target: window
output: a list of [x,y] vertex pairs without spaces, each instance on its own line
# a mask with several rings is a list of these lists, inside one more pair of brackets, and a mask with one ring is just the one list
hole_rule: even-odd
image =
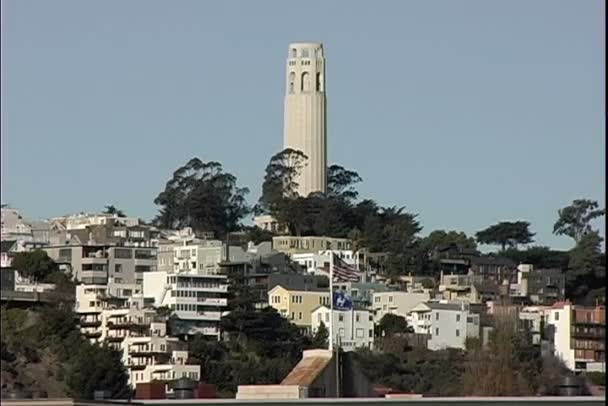
[[435,313],[436,317],[436,318],[434,319],[439,320],[439,313]]
[[303,72],[301,76],[301,90],[302,92],[306,92],[310,91],[310,77],[309,79],[310,74],[307,72]]
[[294,93],[295,74],[294,71],[293,73],[292,71],[289,75],[289,93]]
[[122,271],[122,264],[115,264],[115,272],[117,273],[121,273]]
[[345,330],[344,328],[340,328],[339,331],[339,335],[340,337],[344,337],[345,335]]
[[339,316],[339,322],[343,322],[344,321],[344,317],[341,313]]
[[318,316],[317,318],[319,323],[322,322],[322,316],[320,313],[316,316]]
[[555,321],[559,321],[559,312],[555,312],[554,315],[554,317]]
[[295,320],[295,312],[292,312],[291,315],[291,319],[294,320]]
[[296,58],[297,56],[297,50],[296,48],[292,48],[291,52],[291,56],[292,58]]
[[359,338],[363,338],[364,336],[364,329],[360,328],[357,328],[356,331],[356,337]]
[[120,248],[116,248],[114,252],[114,257],[117,258],[129,259],[132,258],[132,250],[130,249]]
[[457,329],[455,330],[456,336],[457,337],[461,336],[460,335],[459,330]]
[[460,320],[460,316],[458,313],[456,316],[456,321],[459,322]]
[[114,282],[118,284],[124,283],[123,282],[122,278],[114,278]]
[[389,303],[393,302],[393,296],[389,296]]
[[360,322],[360,316],[358,313],[356,316],[356,322]]
[[302,320],[303,316],[302,318],[302,312],[299,312],[298,316],[299,320]]
[[303,49],[302,51],[302,55],[300,55],[304,58],[308,58],[310,56],[309,51],[308,49]]
[[439,334],[439,328],[436,328],[435,331],[435,335],[438,336]]
[[370,329],[368,335],[369,333],[369,337],[372,338],[373,336],[373,329]]

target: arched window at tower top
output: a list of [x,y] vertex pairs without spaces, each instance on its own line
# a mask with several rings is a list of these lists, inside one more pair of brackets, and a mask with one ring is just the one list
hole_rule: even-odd
[[309,56],[309,49],[302,49],[302,55],[300,55],[304,58],[308,58]]
[[291,53],[291,57],[293,58],[297,57],[297,50],[296,48],[292,48]]
[[309,92],[311,89],[310,79],[310,75],[309,72],[303,72],[301,76],[301,91],[304,92]]

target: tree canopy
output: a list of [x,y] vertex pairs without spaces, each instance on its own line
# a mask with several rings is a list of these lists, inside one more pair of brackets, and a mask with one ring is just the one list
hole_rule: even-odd
[[106,205],[104,210],[103,213],[106,214],[117,215],[115,216],[120,217],[122,218],[126,217],[125,213],[122,210],[118,209],[113,205]]
[[481,244],[500,245],[503,252],[507,246],[512,247],[516,247],[520,244],[528,244],[534,242],[533,236],[536,235],[529,230],[530,223],[523,221],[518,221],[514,222],[500,222],[476,233],[477,241]]
[[193,158],[175,171],[171,180],[167,182],[165,190],[160,193],[153,202],[160,207],[160,212],[154,221],[157,225],[171,229],[191,227],[196,231],[211,231],[221,238],[228,232],[239,230],[241,226],[240,222],[251,211],[245,200],[248,189],[237,186],[237,178],[231,174],[223,171],[222,165],[217,162],[204,162],[197,158]]
[[572,238],[577,243],[587,234],[593,231],[591,221],[606,214],[604,209],[599,209],[599,205],[597,201],[582,199],[576,199],[570,205],[558,210],[558,219],[555,224],[552,232],[557,235],[566,235]]
[[16,269],[22,277],[29,278],[36,282],[42,282],[53,273],[58,271],[59,269],[56,263],[48,255],[45,251],[38,249],[33,251],[16,253],[11,266]]

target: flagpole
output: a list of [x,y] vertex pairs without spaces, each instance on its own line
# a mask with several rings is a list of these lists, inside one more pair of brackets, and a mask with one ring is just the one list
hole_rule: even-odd
[[329,350],[333,352],[333,265],[334,267],[333,260],[333,251],[330,251],[330,259],[329,282],[329,288],[330,310],[329,333]]

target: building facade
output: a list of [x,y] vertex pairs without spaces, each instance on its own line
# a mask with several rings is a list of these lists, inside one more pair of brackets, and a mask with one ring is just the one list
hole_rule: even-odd
[[319,305],[329,305],[329,289],[312,287],[308,290],[294,290],[288,289],[280,285],[277,285],[268,292],[269,304],[283,316],[288,319],[294,324],[310,332],[312,327],[312,313]]
[[[372,349],[374,342],[374,319],[373,315],[370,311],[361,309],[355,309],[351,310],[333,310],[333,325],[332,332],[334,337],[333,341],[335,345],[341,348],[345,351],[353,351],[358,348],[363,348]],[[312,333],[315,334],[323,323],[329,331],[331,309],[327,305],[323,305],[316,308],[312,313]]]
[[151,300],[155,307],[168,307],[178,320],[173,327],[176,333],[186,335],[201,334],[207,336],[220,337],[219,321],[227,309],[228,282],[226,275],[179,272],[170,273],[161,271],[145,273],[143,284],[143,293],[144,297]]
[[375,322],[379,323],[384,315],[389,314],[394,314],[406,318],[408,313],[418,304],[430,300],[430,291],[426,290],[413,290],[408,292],[398,291],[392,291],[374,292],[372,306],[375,316]]
[[320,236],[305,236],[301,237],[297,236],[277,236],[273,238],[273,248],[278,251],[289,255],[310,253],[317,254],[322,251],[328,250],[335,251],[345,251],[352,250],[353,245],[352,240],[344,238],[336,238]]
[[453,348],[466,349],[465,343],[467,338],[480,338],[480,315],[469,312],[469,306],[463,302],[447,303],[428,302],[427,305],[430,309],[430,331],[428,343],[428,349],[433,350],[438,350],[448,348]]
[[284,109],[284,148],[290,148],[304,153],[307,157],[307,161],[296,181],[299,195],[305,197],[314,192],[326,193],[327,183],[327,155],[326,110],[325,61],[323,45],[319,43],[292,43],[289,47],[289,52],[286,69],[286,89]]

